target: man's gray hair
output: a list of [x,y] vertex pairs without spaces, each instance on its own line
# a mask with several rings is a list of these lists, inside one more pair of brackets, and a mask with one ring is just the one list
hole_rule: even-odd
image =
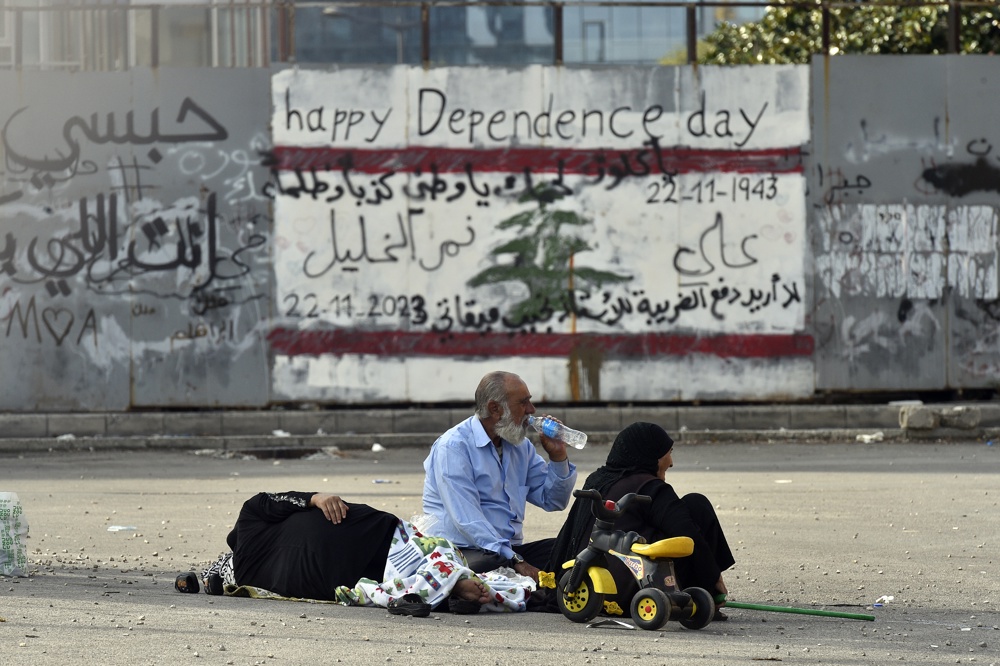
[[482,419],[488,419],[490,415],[488,405],[490,401],[496,401],[502,405],[506,404],[508,397],[507,383],[511,377],[517,377],[513,373],[502,371],[495,371],[489,373],[482,378],[475,392],[475,414]]

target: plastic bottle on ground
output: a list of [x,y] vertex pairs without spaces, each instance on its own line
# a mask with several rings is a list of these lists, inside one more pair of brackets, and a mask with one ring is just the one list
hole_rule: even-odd
[[586,433],[570,428],[547,417],[543,418],[532,415],[528,417],[528,423],[537,431],[547,437],[559,440],[577,449],[583,449],[586,445],[588,437]]

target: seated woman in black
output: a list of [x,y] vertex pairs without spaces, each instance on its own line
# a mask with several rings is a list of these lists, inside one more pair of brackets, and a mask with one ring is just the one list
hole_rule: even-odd
[[[722,572],[732,566],[735,562],[712,505],[704,495],[693,493],[680,497],[664,479],[666,470],[673,465],[672,456],[673,440],[662,427],[652,423],[636,422],[621,431],[613,444],[605,464],[593,472],[584,482],[583,489],[597,489],[603,498],[617,501],[630,492],[651,496],[650,504],[635,504],[616,522],[616,529],[639,532],[650,543],[670,537],[687,536],[695,542],[693,555],[673,561],[679,588],[702,587],[717,597],[719,606],[723,605],[727,591]],[[574,558],[587,546],[594,523],[590,499],[576,499],[553,547],[550,570],[560,572],[564,562]],[[625,610],[638,587],[634,578],[616,558],[608,558],[619,592],[614,599]],[[719,611],[714,619],[723,621],[727,617]]]

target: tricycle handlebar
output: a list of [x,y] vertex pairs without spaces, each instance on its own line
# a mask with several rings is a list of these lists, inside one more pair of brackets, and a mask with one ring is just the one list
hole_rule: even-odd
[[584,490],[575,490],[573,494],[577,498],[593,500],[592,513],[597,519],[614,522],[625,512],[632,503],[651,503],[651,497],[634,493],[625,494],[617,503],[611,501],[605,502],[599,491],[595,489],[586,489]]

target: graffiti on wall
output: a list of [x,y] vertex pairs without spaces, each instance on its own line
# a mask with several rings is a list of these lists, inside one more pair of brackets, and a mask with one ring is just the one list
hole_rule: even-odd
[[[131,406],[263,405],[272,400],[347,402],[463,401],[482,372],[501,366],[519,370],[545,400],[624,401],[804,397],[816,390],[900,390],[995,386],[1000,356],[996,194],[1000,189],[1000,159],[989,115],[999,89],[987,58],[944,59],[931,71],[917,57],[877,62],[844,56],[819,67],[691,68],[388,68],[269,72],[202,70],[117,73],[0,72],[0,176],[0,371],[34,381],[0,388],[0,409],[125,409]],[[918,78],[920,103],[882,94],[885,79]]]
[[[211,309],[229,306],[258,296],[235,293],[250,269],[245,257],[265,245],[267,225],[262,208],[246,213],[240,208],[249,202],[267,202],[265,195],[256,192],[250,168],[260,161],[247,150],[224,151],[213,144],[228,139],[227,129],[189,97],[180,102],[174,131],[162,131],[159,121],[160,107],[153,108],[141,131],[132,112],[66,116],[57,143],[39,154],[35,145],[19,145],[34,134],[25,126],[26,106],[7,117],[1,133],[7,191],[1,204],[8,226],[0,247],[0,269],[10,290],[20,285],[43,285],[48,298],[69,297],[76,288],[92,294],[148,296],[153,304],[136,303],[138,314],[153,314],[156,301],[169,298],[188,301],[191,314],[199,317]],[[163,202],[157,170],[174,171],[203,182],[224,173],[222,194],[203,186],[198,194]],[[167,144],[167,148],[148,148],[143,156],[115,154],[103,168],[85,154],[88,149],[109,144],[122,145],[128,153],[143,145]],[[87,193],[73,200],[65,195],[76,180],[102,173],[108,180],[107,191]],[[236,246],[223,247],[221,239],[224,225],[235,232]],[[223,215],[219,205],[236,210],[234,215]],[[206,131],[186,127],[190,124],[207,126]],[[171,276],[167,281],[151,279],[163,275]],[[66,335],[55,335],[57,344]],[[257,149],[265,147],[259,137]]]
[[[542,357],[565,361],[597,349],[599,358],[636,361],[695,353],[730,359],[808,356],[812,341],[804,334],[804,205],[802,147],[808,136],[805,98],[784,99],[771,74],[762,78],[760,95],[726,93],[723,80],[680,82],[655,96],[641,90],[612,100],[600,93],[612,80],[602,73],[529,69],[511,95],[479,93],[477,69],[431,71],[395,68],[357,82],[358,72],[281,72],[272,79],[275,146],[267,161],[272,175],[264,190],[275,199],[275,279],[283,320],[269,337],[273,351],[307,366],[321,363],[310,358],[359,356],[395,364],[406,358]],[[797,80],[801,72],[789,67],[782,75]]]
[[[76,106],[49,103],[52,93],[27,94],[20,100],[8,99],[0,123],[2,187],[0,191],[0,330],[7,341],[4,368],[48,357],[48,350],[74,346],[82,351],[78,367],[62,367],[60,372],[85,376],[89,367],[124,368],[145,356],[184,351],[198,356],[221,358],[251,344],[259,318],[245,309],[268,296],[258,285],[266,283],[266,253],[270,238],[270,201],[262,190],[260,154],[270,147],[268,136],[260,131],[237,138],[231,136],[231,123],[212,95],[193,93],[147,105],[133,105],[129,91],[102,78],[109,88],[104,96],[81,93]],[[129,384],[118,387],[128,396]]]
[[944,206],[895,204],[860,204],[823,208],[817,219],[821,241],[817,247],[816,270],[823,286],[836,298],[851,296],[939,299],[948,288],[961,296],[979,299],[994,299],[998,297],[997,254],[997,210],[990,206],[964,206],[948,208]]
[[[1000,329],[994,315],[998,298],[998,209],[995,202],[1000,177],[993,125],[987,109],[995,102],[997,86],[988,60],[934,59],[935,71],[921,79],[920,100],[900,100],[881,93],[881,81],[891,77],[908,77],[930,59],[904,59],[892,63],[876,78],[859,86],[856,68],[865,64],[862,58],[845,58],[813,72],[815,126],[820,134],[813,142],[819,156],[807,168],[813,212],[810,227],[815,289],[811,318],[816,336],[817,388],[832,390],[939,390],[951,387],[976,388],[995,385],[996,342]],[[869,101],[860,107],[845,101],[849,98]]]

